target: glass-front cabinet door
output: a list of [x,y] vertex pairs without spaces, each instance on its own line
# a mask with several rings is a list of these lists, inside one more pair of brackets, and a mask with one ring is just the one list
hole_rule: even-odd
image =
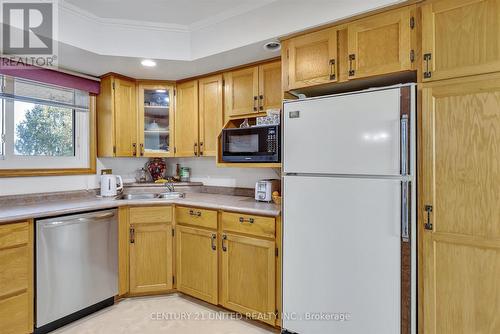
[[138,156],[151,157],[166,157],[174,155],[173,148],[173,123],[172,119],[173,115],[173,95],[174,87],[169,85],[143,83],[139,83],[139,139]]

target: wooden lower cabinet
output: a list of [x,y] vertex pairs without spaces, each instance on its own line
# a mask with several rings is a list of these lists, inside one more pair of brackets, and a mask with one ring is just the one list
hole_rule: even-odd
[[224,307],[275,326],[276,312],[276,278],[275,241],[232,234],[222,233],[222,252],[221,303]]
[[422,202],[420,213],[422,244],[419,256],[422,260],[423,316],[423,334],[455,333],[500,333],[500,208],[499,204],[500,192],[500,138],[500,74],[492,74],[424,84],[422,110],[422,149],[423,173],[420,179]]
[[176,226],[176,268],[177,290],[213,304],[218,304],[218,267],[217,244],[217,232],[209,230],[180,226]]
[[8,334],[31,333],[33,330],[33,313],[34,307],[33,284],[34,286],[33,259],[34,250],[33,247],[33,221],[27,221],[0,225],[0,332]]
[[129,267],[130,273],[130,294],[138,294],[157,293],[172,290],[173,286],[172,226],[171,215],[171,207],[138,207],[130,209],[129,216],[129,251],[130,263]]

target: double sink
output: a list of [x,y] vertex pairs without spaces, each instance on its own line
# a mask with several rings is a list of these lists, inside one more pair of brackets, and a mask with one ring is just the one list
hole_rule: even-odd
[[157,199],[174,199],[183,198],[185,197],[185,193],[177,192],[167,192],[163,193],[156,194],[152,193],[130,194],[124,194],[117,197],[118,200],[136,200]]

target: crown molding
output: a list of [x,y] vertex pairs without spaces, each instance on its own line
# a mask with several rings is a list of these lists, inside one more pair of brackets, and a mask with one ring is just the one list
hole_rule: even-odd
[[63,1],[59,2],[59,11],[69,13],[77,16],[87,21],[92,24],[97,24],[117,27],[122,28],[144,30],[150,30],[183,33],[190,33],[189,26],[177,24],[172,24],[166,23],[145,21],[105,18],[100,17],[79,7]]

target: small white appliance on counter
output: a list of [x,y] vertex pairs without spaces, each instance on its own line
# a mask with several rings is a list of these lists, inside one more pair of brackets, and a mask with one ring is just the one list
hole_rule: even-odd
[[122,177],[118,175],[106,174],[105,175],[101,175],[101,180],[100,195],[103,197],[112,197],[117,196],[118,192],[123,190],[123,182]]
[[289,101],[284,102],[284,120],[283,155],[284,160],[283,213],[283,333],[316,334],[332,333],[341,334],[395,334],[416,332],[416,275],[415,238],[416,232],[415,123],[415,84],[406,84],[351,93]]
[[272,200],[272,195],[274,191],[280,191],[280,184],[281,184],[280,180],[274,179],[267,179],[265,180],[260,180],[256,182],[255,191],[255,200],[265,202],[271,202]]

